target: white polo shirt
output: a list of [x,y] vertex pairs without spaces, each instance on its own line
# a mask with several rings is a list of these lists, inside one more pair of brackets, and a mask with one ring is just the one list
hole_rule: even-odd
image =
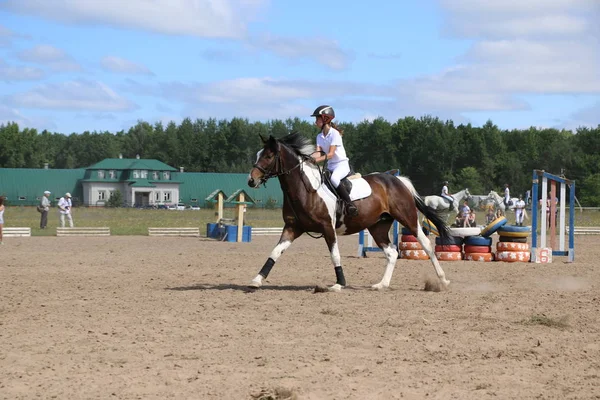
[[316,141],[321,150],[328,154],[331,146],[336,146],[335,152],[333,156],[329,161],[330,164],[335,164],[344,161],[349,161],[345,151],[343,144],[342,138],[338,130],[331,128],[326,136],[322,132],[318,134]]

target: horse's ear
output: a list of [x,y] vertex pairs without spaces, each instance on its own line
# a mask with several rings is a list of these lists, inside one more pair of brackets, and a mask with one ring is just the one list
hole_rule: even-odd
[[277,150],[277,140],[271,135],[270,134],[269,138],[266,143],[273,152],[276,152]]
[[261,135],[263,134],[259,134],[259,136],[264,146],[264,144],[265,144],[267,140]]

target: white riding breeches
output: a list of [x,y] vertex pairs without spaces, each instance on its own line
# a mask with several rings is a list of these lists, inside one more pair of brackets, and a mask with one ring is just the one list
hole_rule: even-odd
[[327,167],[331,171],[331,175],[330,179],[334,187],[337,188],[339,185],[342,179],[348,175],[350,171],[349,162],[347,161],[341,161],[334,164],[328,163]]
[[524,210],[522,209],[516,209],[515,212],[516,219],[516,223],[523,223],[524,215]]

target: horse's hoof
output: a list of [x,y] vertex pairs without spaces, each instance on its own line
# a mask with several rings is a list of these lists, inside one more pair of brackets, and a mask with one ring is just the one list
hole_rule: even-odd
[[254,280],[247,286],[252,289],[257,289],[261,287],[262,285],[262,283],[258,281],[254,281]]
[[332,292],[341,292],[341,291],[343,287],[339,284],[334,284],[333,286],[329,287],[329,291]]
[[371,288],[373,290],[381,291],[387,289],[385,288],[388,288],[381,283],[377,283],[379,284],[372,285]]
[[449,286],[450,282],[449,280],[445,279],[441,281],[442,284],[444,288],[447,288]]

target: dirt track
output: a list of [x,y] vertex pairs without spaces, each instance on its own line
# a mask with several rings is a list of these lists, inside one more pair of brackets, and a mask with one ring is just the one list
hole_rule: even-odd
[[356,236],[340,239],[346,277],[352,287],[339,294],[313,294],[314,284],[333,283],[335,277],[323,239],[300,238],[277,263],[265,288],[253,293],[244,286],[255,276],[275,243],[276,237],[255,238],[251,244],[220,243],[203,239],[132,237],[88,238],[7,238],[0,250],[0,398],[10,399],[56,398],[61,399],[205,399],[210,398],[247,399],[253,394],[285,387],[299,399],[373,399],[420,398],[459,399],[512,398],[575,399],[600,398],[600,316],[599,237],[577,237],[576,263],[566,264],[558,257],[553,264],[452,262],[441,263],[452,285],[448,291],[436,293],[422,291],[426,277],[434,276],[430,262],[399,260],[390,290],[377,293],[366,289],[382,278],[384,255],[373,253],[366,259],[356,258]]

